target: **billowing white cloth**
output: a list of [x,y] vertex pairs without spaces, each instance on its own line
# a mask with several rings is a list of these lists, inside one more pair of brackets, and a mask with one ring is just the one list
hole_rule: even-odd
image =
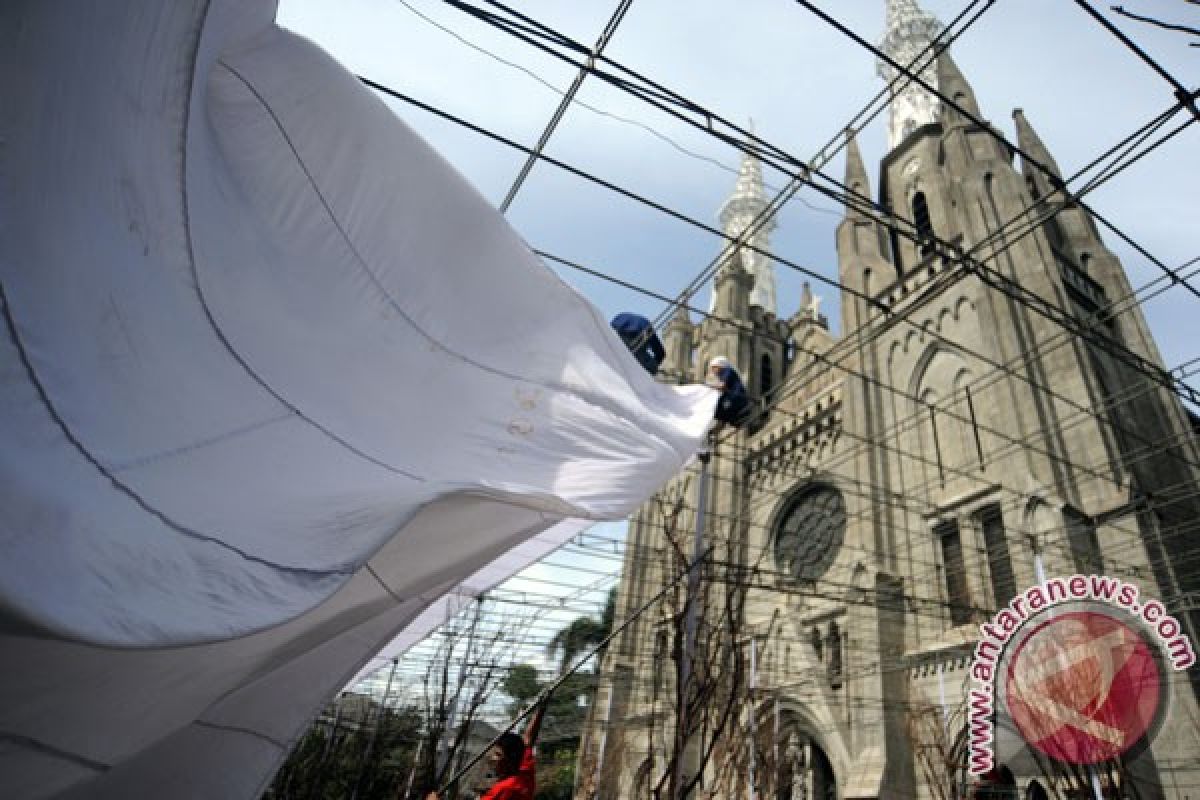
[[[620,518],[675,472],[699,445],[714,405],[710,389],[664,387],[648,378],[590,305],[536,260],[498,214],[349,74],[316,47],[273,26],[274,3],[233,0],[28,0],[0,4],[0,396],[0,769],[6,797],[254,797],[317,707],[432,601],[473,573],[497,580],[589,519]],[[539,543],[515,561],[496,559],[531,536]]]

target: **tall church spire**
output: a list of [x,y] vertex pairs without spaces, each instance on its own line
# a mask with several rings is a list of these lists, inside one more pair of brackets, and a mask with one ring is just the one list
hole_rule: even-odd
[[756,226],[755,231],[744,239],[746,246],[740,248],[741,264],[753,278],[754,282],[750,297],[750,305],[759,307],[766,312],[776,314],[776,291],[774,270],[770,258],[762,253],[769,252],[769,235],[777,223],[773,216],[758,225],[758,217],[768,205],[764,190],[761,164],[756,156],[748,152],[743,157],[734,191],[721,208],[719,216],[723,231],[731,238],[739,237],[748,227]]
[[871,200],[871,191],[867,173],[857,141],[856,134],[853,130],[849,130],[847,136],[845,186],[860,199],[854,199],[854,205],[847,203],[846,216],[864,216],[863,206]]
[[[867,276],[873,270],[877,280],[893,270],[887,262],[882,237],[883,232],[870,210],[872,192],[855,132],[851,128],[847,132],[846,149],[845,186],[860,198],[847,202],[844,217],[837,227],[837,248],[839,256],[839,273],[843,284],[859,292],[867,290]],[[844,293],[843,299],[854,299],[854,293]],[[801,301],[806,305],[807,297]],[[806,296],[809,291],[806,284]]]
[[[881,50],[895,62],[906,68],[919,58],[925,65],[918,75],[927,85],[938,88],[937,70],[926,49],[944,28],[936,18],[919,7],[915,0],[887,0],[885,30],[879,45]],[[910,133],[920,126],[937,121],[940,103],[934,95],[881,59],[877,65],[877,73],[892,86],[888,133],[888,148],[894,148]]]

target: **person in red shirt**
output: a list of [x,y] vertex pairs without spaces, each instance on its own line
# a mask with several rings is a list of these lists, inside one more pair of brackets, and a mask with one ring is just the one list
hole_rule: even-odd
[[[536,791],[534,746],[539,732],[546,705],[544,699],[530,719],[522,737],[511,731],[504,732],[496,741],[487,757],[490,764],[497,777],[497,781],[479,800],[533,800]],[[426,800],[441,800],[435,791],[426,796]]]

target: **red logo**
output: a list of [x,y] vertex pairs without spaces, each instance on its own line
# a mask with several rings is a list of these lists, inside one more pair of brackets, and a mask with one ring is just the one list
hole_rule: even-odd
[[1013,653],[1008,663],[1006,686],[1008,712],[1023,738],[1032,746],[1058,761],[1084,765],[1108,760],[1125,753],[1147,737],[1159,716],[1163,700],[1163,682],[1160,666],[1149,643],[1135,629],[1109,614],[1092,611],[1072,611],[1053,616],[1033,629]]

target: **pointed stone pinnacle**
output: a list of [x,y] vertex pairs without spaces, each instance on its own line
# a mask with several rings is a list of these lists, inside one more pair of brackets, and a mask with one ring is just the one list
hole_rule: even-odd
[[[1022,109],[1013,110],[1013,117],[1017,134],[1017,146],[1026,154],[1042,166],[1050,170],[1054,177],[1061,180],[1061,171],[1053,157],[1036,132],[1027,120]],[[1030,169],[1036,172],[1041,172],[1036,166],[1029,164],[1027,159],[1022,156],[1022,166],[1028,174]]]
[[[846,187],[854,193],[869,201],[871,194],[871,190],[869,180],[860,150],[857,143],[856,133],[849,129],[847,138],[845,180]],[[847,202],[847,214],[854,213],[854,208]]]
[[[982,117],[973,90],[948,51],[943,51],[937,58],[937,84],[942,95],[950,99],[961,109],[977,119]],[[942,111],[943,116],[963,116],[957,109],[947,104],[943,104]]]

